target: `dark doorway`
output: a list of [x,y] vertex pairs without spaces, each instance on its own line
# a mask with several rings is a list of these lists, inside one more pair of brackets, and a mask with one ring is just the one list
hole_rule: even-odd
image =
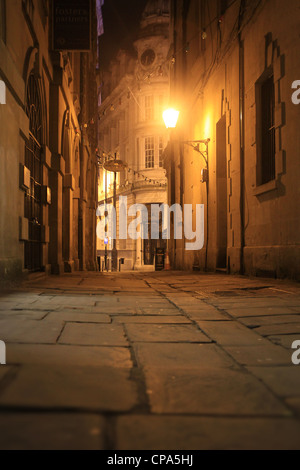
[[226,116],[225,114],[217,124],[216,129],[216,176],[217,210],[217,254],[216,267],[220,269],[225,269],[227,266],[227,170],[226,141]]
[[27,90],[27,95],[26,112],[29,118],[29,138],[25,146],[25,165],[30,171],[30,187],[25,194],[25,216],[29,221],[29,237],[25,244],[25,268],[32,272],[41,270],[43,265],[42,260],[42,246],[41,239],[42,217],[42,204],[41,200],[42,178],[42,124],[41,103],[38,85],[33,73],[28,79]]
[[159,227],[159,240],[151,239],[151,228],[155,221],[151,220],[151,204],[147,205],[148,213],[148,222],[149,220],[148,227],[148,239],[144,240],[144,265],[149,266],[154,264],[156,254],[159,249],[165,251],[167,247],[167,240],[162,239],[162,219],[160,216]]

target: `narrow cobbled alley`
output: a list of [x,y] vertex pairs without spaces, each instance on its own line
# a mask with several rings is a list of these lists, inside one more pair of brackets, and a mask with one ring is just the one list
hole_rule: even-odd
[[146,273],[111,274],[81,273],[32,280],[17,288],[3,291],[0,300],[0,339],[6,343],[7,365],[0,367],[0,426],[0,449],[101,449],[105,450],[154,449],[300,449],[300,368],[292,363],[292,343],[300,338],[300,285],[289,282],[231,276],[173,272]]

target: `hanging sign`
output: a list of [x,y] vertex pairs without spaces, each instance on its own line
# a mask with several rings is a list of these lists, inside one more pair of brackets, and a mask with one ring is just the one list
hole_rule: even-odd
[[109,172],[121,172],[127,168],[127,164],[124,162],[120,160],[112,160],[107,162],[103,165],[105,170]]
[[70,51],[89,51],[91,48],[91,0],[53,0],[53,49],[59,51],[63,50]]

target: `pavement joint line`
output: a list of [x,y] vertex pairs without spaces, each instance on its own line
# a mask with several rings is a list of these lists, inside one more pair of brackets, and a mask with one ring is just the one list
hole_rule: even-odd
[[[181,413],[177,412],[164,412],[166,413],[135,411],[134,409],[123,411],[108,411],[108,410],[95,407],[91,408],[75,407],[45,407],[39,406],[35,407],[15,406],[17,405],[9,406],[5,405],[5,408],[0,405],[0,414],[10,414],[14,413],[27,414],[34,414],[38,415],[42,413],[47,414],[56,413],[84,415],[97,415],[100,417],[106,418],[112,429],[108,432],[114,434],[115,422],[121,417],[158,417],[165,418],[169,417],[180,418],[189,418],[202,419],[209,418],[222,421],[223,420],[231,419],[244,421],[245,420],[279,420],[291,421],[295,419],[294,413],[280,414],[265,414],[263,413],[243,414],[223,413],[225,414],[203,413],[194,412],[190,413],[184,412]],[[112,442],[109,438],[108,442]],[[103,449],[107,451],[111,449]]]
[[116,448],[117,438],[117,434],[116,430],[117,426],[117,421],[118,415],[114,416],[110,416],[109,415],[105,416],[105,421],[102,440],[103,440],[103,450],[108,451],[113,451],[117,450]]
[[[289,412],[292,417],[296,417],[297,416],[297,412],[296,411],[292,406],[287,403],[286,402],[287,397],[283,397],[276,393],[268,384],[264,382],[262,378],[256,376],[249,371],[251,375],[255,377],[274,397],[284,406],[288,409]],[[291,367],[290,365],[287,367]]]
[[[206,345],[215,344],[217,343],[213,340],[209,341],[211,342],[199,341],[190,341],[186,340],[174,341],[159,341],[141,340],[137,340],[132,342],[135,344],[139,343],[146,344],[201,344]],[[178,326],[180,325],[176,325],[174,326]]]
[[[167,296],[164,296],[168,301],[171,304],[188,320],[192,323],[192,325],[209,339],[210,339],[211,343],[216,344],[218,343],[213,339],[205,332],[201,329],[197,322],[190,317],[188,315],[183,309],[177,306],[174,302],[167,298]],[[201,344],[206,344],[202,342]]]
[[[122,345],[122,346],[115,344],[104,345],[100,344],[91,344],[85,345],[78,343],[59,343],[59,345],[64,346],[76,346],[83,347],[98,348],[115,349],[115,348],[122,349],[130,349],[129,346],[125,345],[127,346]],[[53,343],[52,346],[54,345]]]
[[[276,314],[270,313],[272,314],[264,315],[258,315],[258,314],[245,317],[234,317],[237,319],[243,319],[248,318],[246,319],[257,318],[262,318],[277,317],[281,317],[286,315],[287,314],[274,313]],[[294,313],[292,312],[288,314],[291,316],[299,316],[300,319],[300,313]]]
[[134,347],[127,330],[126,325],[123,326],[124,333],[129,345],[129,349],[132,362],[133,366],[130,370],[130,378],[136,386],[137,397],[138,401],[137,405],[132,410],[142,410],[150,413],[151,409],[149,397],[147,391],[146,379],[144,371],[144,367],[139,365]]
[[65,321],[62,322],[62,327],[60,332],[56,340],[55,344],[58,344],[61,337],[66,326],[67,322]]
[[121,416],[132,415],[132,410],[123,411],[121,410],[110,411],[104,408],[98,407],[90,407],[74,406],[70,407],[66,406],[47,406],[45,407],[41,405],[36,406],[18,405],[0,405],[0,413],[6,413],[8,414],[17,412],[26,414],[28,413],[32,414],[49,413],[78,414],[89,414],[94,415],[96,414],[100,416],[107,417]]

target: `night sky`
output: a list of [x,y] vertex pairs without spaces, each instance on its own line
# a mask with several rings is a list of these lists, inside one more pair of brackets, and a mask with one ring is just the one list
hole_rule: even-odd
[[100,55],[101,69],[105,69],[108,67],[109,61],[115,57],[119,49],[123,48],[127,49],[131,47],[136,37],[142,13],[147,3],[147,0],[105,0],[103,8],[104,30],[105,32],[100,41]]

